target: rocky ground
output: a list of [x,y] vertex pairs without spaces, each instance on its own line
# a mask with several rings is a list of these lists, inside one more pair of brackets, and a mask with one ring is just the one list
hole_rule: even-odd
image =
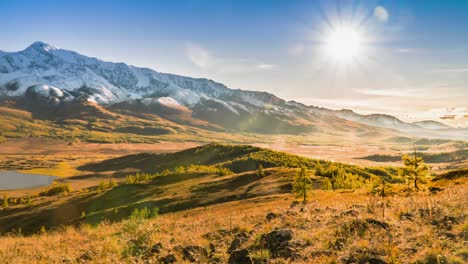
[[132,219],[117,223],[102,223],[95,227],[85,225],[78,227],[68,227],[25,238],[19,234],[0,237],[0,263],[224,263],[458,263],[466,263],[468,259],[467,241],[468,237],[466,183],[452,182],[442,187],[409,195],[402,193],[384,199],[367,194],[366,190],[341,192],[316,190],[306,206],[298,202],[289,194],[278,195],[250,200],[233,202],[162,216],[148,220]]

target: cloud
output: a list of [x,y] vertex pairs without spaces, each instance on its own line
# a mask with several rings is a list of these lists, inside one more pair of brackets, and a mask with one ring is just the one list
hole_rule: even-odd
[[354,92],[361,94],[375,96],[380,96],[401,97],[415,97],[420,96],[421,92],[420,90],[414,89],[404,89],[406,90],[400,89],[353,89]]
[[280,66],[276,64],[267,63],[262,61],[252,59],[232,58],[217,57],[200,45],[190,43],[185,46],[185,53],[188,58],[193,64],[202,69],[216,72],[227,73],[239,73],[257,71],[264,71],[276,69]]
[[434,69],[429,72],[433,73],[468,73],[468,67],[463,67],[461,68],[444,68]]
[[304,51],[305,48],[303,43],[296,43],[288,48],[288,53],[292,56],[297,56],[301,55]]
[[375,17],[381,22],[387,22],[389,18],[389,14],[387,10],[383,7],[381,6],[377,6],[374,10],[374,17]]
[[404,54],[411,53],[416,53],[421,51],[421,49],[413,48],[398,48],[394,50],[395,52],[400,53],[406,53]]
[[201,68],[208,68],[214,64],[214,59],[209,53],[207,50],[200,46],[195,44],[189,43],[186,47],[185,52],[188,58],[190,59],[192,63]]
[[260,70],[267,70],[272,69],[277,67],[279,66],[275,64],[271,64],[261,63],[257,65],[256,64],[256,68]]

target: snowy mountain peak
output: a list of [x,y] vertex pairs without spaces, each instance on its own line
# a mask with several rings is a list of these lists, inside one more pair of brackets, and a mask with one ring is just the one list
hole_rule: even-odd
[[[141,68],[121,63],[107,62],[99,59],[86,56],[70,50],[60,49],[41,41],[37,41],[24,50],[17,52],[10,52],[0,57],[0,96],[23,96],[31,86],[50,86],[61,90],[66,94],[72,94],[76,98],[88,98],[88,100],[107,105],[135,99],[169,97],[186,106],[194,106],[202,100],[211,99],[229,100],[238,103],[263,107],[265,105],[282,101],[272,94],[231,89],[222,84],[203,78],[193,78],[159,72],[146,68]],[[40,93],[44,95],[48,93]]]
[[41,41],[37,41],[33,43],[27,48],[24,50],[30,50],[32,49],[40,51],[45,51],[49,52],[55,50],[57,50],[57,48],[47,43]]

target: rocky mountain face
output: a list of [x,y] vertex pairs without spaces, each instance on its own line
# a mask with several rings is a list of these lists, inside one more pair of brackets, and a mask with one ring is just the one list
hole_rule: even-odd
[[401,131],[418,130],[430,130],[433,126],[406,123],[392,116],[376,114],[365,116],[357,114],[350,110],[337,111],[305,105],[292,101],[288,102],[269,93],[231,89],[222,84],[208,79],[187,77],[159,72],[146,68],[141,68],[121,63],[106,62],[98,59],[85,56],[69,50],[60,49],[43,42],[35,42],[23,51],[15,52],[0,52],[0,98],[11,98],[21,101],[19,105],[43,114],[51,113],[59,119],[61,111],[49,109],[62,108],[66,105],[85,105],[96,104],[104,107],[108,110],[129,111],[155,114],[178,123],[189,124],[194,120],[211,123],[218,129],[264,133],[283,133],[294,134],[318,131],[348,131],[356,129],[365,130],[370,126],[394,129]]

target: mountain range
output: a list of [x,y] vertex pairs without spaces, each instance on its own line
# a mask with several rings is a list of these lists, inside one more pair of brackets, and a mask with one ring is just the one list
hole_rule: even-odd
[[433,120],[411,123],[404,122],[393,116],[382,114],[361,115],[349,110],[334,110],[313,106],[309,106],[293,101],[286,101],[270,93],[232,89],[220,83],[208,79],[186,77],[133,66],[123,63],[108,62],[82,55],[76,52],[58,48],[40,41],[19,52],[0,52],[0,96],[2,101],[14,100],[16,106],[32,112],[35,116],[61,122],[68,119],[81,117],[84,112],[94,117],[111,118],[116,113],[138,115],[151,114],[178,124],[192,126],[215,131],[232,131],[277,134],[298,134],[318,132],[329,133],[372,130],[376,128],[393,130],[415,136],[458,139],[468,139],[468,129],[454,128]]

